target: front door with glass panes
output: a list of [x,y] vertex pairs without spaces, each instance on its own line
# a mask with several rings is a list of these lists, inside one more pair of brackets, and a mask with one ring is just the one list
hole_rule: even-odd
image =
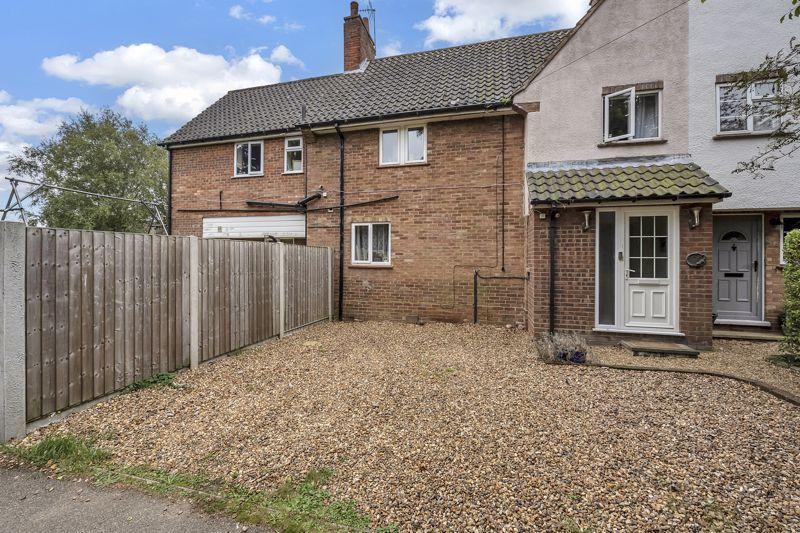
[[597,277],[597,325],[599,329],[624,329],[640,331],[674,331],[677,325],[676,298],[678,287],[677,260],[676,209],[656,207],[605,209],[598,212]]
[[625,263],[624,278],[625,326],[637,328],[671,328],[674,312],[672,305],[672,294],[674,281],[670,262],[676,259],[669,254],[671,245],[670,224],[671,213],[654,210],[625,211]]

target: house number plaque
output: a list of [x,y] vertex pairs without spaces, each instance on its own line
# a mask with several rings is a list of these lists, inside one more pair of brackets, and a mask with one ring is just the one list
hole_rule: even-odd
[[706,254],[695,252],[687,255],[685,261],[688,266],[692,268],[699,268],[703,266],[707,263],[707,258]]

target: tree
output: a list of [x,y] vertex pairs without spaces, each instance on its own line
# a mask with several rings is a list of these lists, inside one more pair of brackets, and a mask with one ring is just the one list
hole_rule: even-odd
[[[756,177],[764,177],[765,171],[774,171],[776,162],[790,156],[800,149],[800,126],[797,121],[800,116],[800,84],[797,79],[800,72],[800,44],[794,36],[788,44],[788,49],[778,51],[775,55],[767,56],[761,64],[752,70],[740,74],[733,87],[740,91],[749,91],[755,82],[774,81],[775,95],[768,107],[762,104],[744,105],[740,114],[749,117],[756,115],[762,120],[775,120],[779,125],[769,138],[767,143],[749,160],[740,162],[734,172],[751,174]],[[800,0],[786,0],[790,7],[779,19],[780,23],[800,18]],[[704,3],[708,0],[700,0]]]
[[755,116],[764,121],[773,121],[777,126],[766,142],[750,160],[740,162],[734,172],[741,173],[749,173],[758,177],[763,177],[765,172],[774,170],[776,162],[791,156],[800,149],[800,85],[798,77],[800,70],[800,44],[794,36],[790,41],[787,49],[778,51],[775,55],[769,56],[756,68],[738,75],[735,85],[736,90],[745,91],[750,90],[759,82],[769,81],[774,82],[774,96],[768,105],[757,103],[744,106],[743,113],[748,116]]
[[[150,133],[145,124],[137,125],[112,109],[105,109],[95,114],[85,110],[68,120],[62,122],[54,136],[41,142],[38,146],[25,148],[21,154],[11,158],[9,168],[14,175],[54,185],[166,205],[167,151],[158,146],[156,137]],[[112,231],[143,232],[148,230],[152,215],[151,210],[141,204],[85,196],[81,194],[50,189],[43,189],[32,197],[36,221],[48,227],[54,227]]]
[[784,270],[785,290],[785,322],[784,329],[785,336],[781,347],[787,362],[791,365],[800,365],[800,230],[793,230],[786,235],[784,242],[784,258],[786,265]]

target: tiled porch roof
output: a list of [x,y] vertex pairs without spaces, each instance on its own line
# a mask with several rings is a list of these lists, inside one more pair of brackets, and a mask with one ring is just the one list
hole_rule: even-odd
[[645,200],[668,200],[702,198],[724,198],[730,196],[730,192],[713,179],[696,164],[687,160],[673,159],[647,160],[577,162],[552,163],[539,166],[530,164],[526,176],[531,204],[595,203],[599,202]]

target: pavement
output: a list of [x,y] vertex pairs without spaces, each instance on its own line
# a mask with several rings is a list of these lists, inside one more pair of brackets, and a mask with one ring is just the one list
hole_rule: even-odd
[[51,479],[41,473],[20,469],[10,469],[0,468],[0,532],[79,532],[83,533],[102,532],[112,533],[143,532],[190,532],[194,533],[260,531],[259,527],[245,527],[229,519],[209,516],[194,508],[189,502],[163,499],[146,495],[137,491],[95,486],[84,481],[67,481]]

